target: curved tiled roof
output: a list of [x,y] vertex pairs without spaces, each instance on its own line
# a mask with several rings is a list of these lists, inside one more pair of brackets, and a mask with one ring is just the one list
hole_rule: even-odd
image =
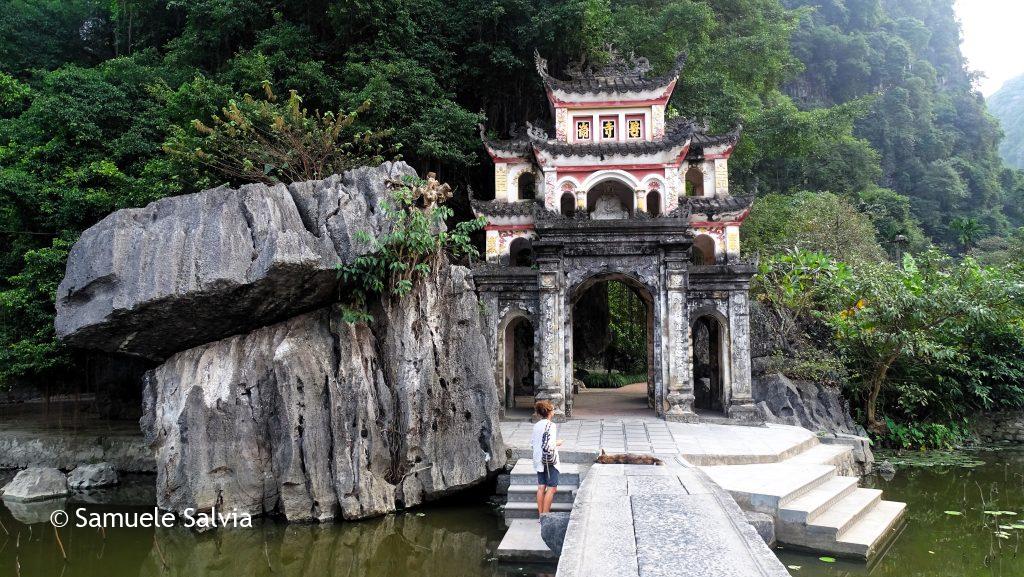
[[676,80],[683,71],[687,58],[687,53],[682,53],[677,56],[673,66],[669,72],[664,75],[649,78],[645,78],[642,71],[631,73],[608,75],[600,72],[595,74],[584,74],[570,80],[557,79],[549,75],[547,61],[535,50],[534,55],[536,68],[545,85],[552,89],[573,93],[605,93],[645,91],[666,87]]
[[688,210],[690,214],[705,214],[710,218],[723,213],[739,212],[747,209],[753,204],[754,196],[727,196],[725,197],[680,197],[680,207],[685,206]]
[[495,217],[505,217],[528,216],[534,215],[536,202],[532,200],[526,200],[511,202],[496,200],[478,200],[470,196],[470,202],[474,213]]

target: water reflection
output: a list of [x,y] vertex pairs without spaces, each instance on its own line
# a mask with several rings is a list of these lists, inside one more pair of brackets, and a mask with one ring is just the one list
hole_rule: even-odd
[[60,538],[69,561],[65,563],[48,516],[55,507],[66,506],[69,512],[84,506],[90,513],[150,511],[153,503],[152,478],[143,476],[116,489],[69,498],[66,502],[10,503],[0,509],[0,520],[7,533],[0,529],[0,575],[87,577],[177,576],[184,577],[328,576],[335,577],[492,577],[518,575],[537,576],[554,573],[551,569],[498,565],[494,553],[505,527],[490,508],[476,501],[466,505],[449,504],[363,522],[326,525],[293,525],[257,520],[253,529],[224,529],[199,533],[180,527],[168,529],[121,529],[61,528]]

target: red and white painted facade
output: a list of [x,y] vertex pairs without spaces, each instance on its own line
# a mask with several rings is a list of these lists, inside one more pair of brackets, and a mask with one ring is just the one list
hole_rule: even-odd
[[[595,194],[615,190],[630,217],[644,213],[655,217],[674,211],[684,197],[729,198],[728,160],[739,138],[739,128],[723,136],[710,136],[694,123],[678,118],[666,121],[666,111],[680,74],[682,58],[670,75],[649,81],[637,75],[624,84],[619,78],[593,77],[584,82],[556,80],[547,75],[547,62],[537,56],[537,68],[543,79],[554,122],[554,138],[531,126],[525,138],[498,142],[481,135],[494,164],[494,202],[514,203],[525,202],[542,203],[547,210],[564,213],[570,205],[578,211],[592,211]],[[534,238],[532,214],[527,211],[479,211],[488,218],[486,255],[489,262],[507,262],[512,241],[519,237]],[[691,227],[695,235],[706,234],[714,243],[714,262],[724,262],[739,255],[739,227],[748,211],[744,209],[734,213],[719,213],[704,221],[699,213],[691,214]]]

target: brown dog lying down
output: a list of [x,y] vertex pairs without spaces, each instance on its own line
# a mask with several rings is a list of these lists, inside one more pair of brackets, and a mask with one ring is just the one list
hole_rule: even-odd
[[622,464],[645,465],[664,465],[663,461],[650,455],[634,454],[608,454],[602,449],[600,454],[596,461],[599,464]]

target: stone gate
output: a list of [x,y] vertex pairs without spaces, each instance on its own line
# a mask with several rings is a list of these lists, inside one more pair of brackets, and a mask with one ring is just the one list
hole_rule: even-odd
[[[516,388],[529,380],[534,397],[553,401],[560,417],[572,416],[574,390],[573,305],[592,283],[620,280],[641,298],[647,314],[649,403],[656,415],[670,420],[696,421],[695,406],[735,419],[755,420],[751,391],[748,307],[749,284],[756,267],[740,259],[739,228],[753,199],[729,194],[727,161],[740,136],[739,126],[725,135],[711,136],[699,123],[681,118],[666,120],[664,111],[685,61],[681,56],[667,76],[649,77],[646,59],[615,60],[604,70],[571,70],[572,81],[549,77],[545,60],[537,56],[537,69],[545,83],[555,123],[553,139],[543,127],[529,125],[527,132],[505,140],[490,139],[481,126],[481,137],[495,164],[494,200],[471,199],[475,214],[486,217],[487,262],[474,269],[474,277],[489,324],[495,383],[506,404],[514,402]],[[694,347],[696,342],[706,346],[708,374],[694,374]],[[521,354],[532,332],[532,355]]]

